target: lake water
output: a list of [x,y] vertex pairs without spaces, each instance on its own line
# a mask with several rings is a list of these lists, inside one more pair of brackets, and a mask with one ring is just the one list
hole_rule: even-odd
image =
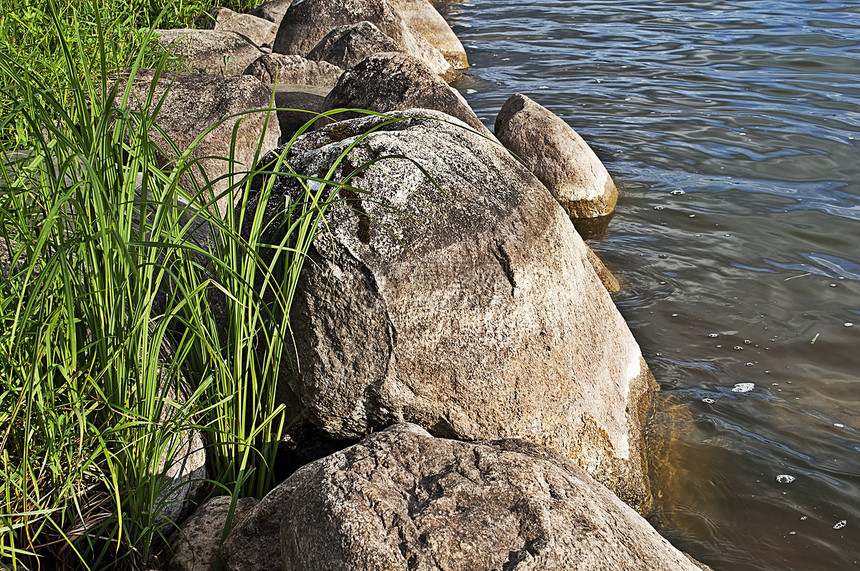
[[616,180],[622,194],[606,238],[592,245],[627,286],[616,299],[662,387],[650,429],[658,507],[654,523],[678,546],[719,570],[833,570],[860,567],[860,182],[860,3],[831,0],[689,0],[635,1],[475,0],[438,5],[464,44],[473,67],[458,86],[487,126],[510,94],[523,92],[561,116],[590,143]]

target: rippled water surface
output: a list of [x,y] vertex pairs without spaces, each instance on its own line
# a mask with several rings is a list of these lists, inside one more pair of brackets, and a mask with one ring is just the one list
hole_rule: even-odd
[[633,1],[475,0],[439,5],[465,45],[473,68],[458,86],[488,126],[509,94],[523,92],[561,116],[589,141],[618,183],[622,195],[607,238],[593,245],[627,285],[616,299],[663,388],[651,428],[660,512],[654,521],[677,545],[719,570],[851,569],[860,566],[860,179],[860,3],[828,0],[689,0]]

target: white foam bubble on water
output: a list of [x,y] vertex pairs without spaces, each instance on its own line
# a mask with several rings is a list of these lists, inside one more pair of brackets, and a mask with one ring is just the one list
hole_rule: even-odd
[[788,484],[792,483],[795,479],[795,477],[791,475],[785,474],[781,474],[776,476],[776,481],[779,483],[784,484]]
[[755,383],[738,383],[732,388],[732,392],[739,393],[746,393],[752,391],[755,387]]

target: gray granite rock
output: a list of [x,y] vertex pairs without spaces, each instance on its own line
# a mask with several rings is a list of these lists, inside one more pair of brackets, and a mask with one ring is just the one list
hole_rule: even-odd
[[[403,570],[429,571],[459,569],[472,571],[509,570],[652,571],[657,570],[696,571],[700,568],[658,534],[643,518],[560,454],[541,446],[516,439],[469,443],[433,437],[417,426],[401,424],[369,436],[358,444],[303,467],[269,495],[237,526],[224,548],[226,569],[254,571],[337,569],[386,571]],[[242,548],[246,554],[262,553],[261,560],[239,555]],[[273,544],[279,547],[280,566],[276,564]]]
[[[373,55],[344,73],[326,98],[325,109],[353,108],[384,112],[414,108],[435,109],[456,117],[489,138],[495,138],[478,118],[462,96],[438,77],[421,60],[402,53],[389,52]],[[338,116],[344,118],[354,117],[355,113]]]
[[[295,295],[292,318],[298,355],[298,371],[286,372],[291,384],[282,387],[284,402],[301,402],[307,419],[336,438],[354,438],[395,421],[412,421],[440,435],[466,439],[518,437],[549,445],[575,461],[633,506],[647,507],[649,496],[641,425],[655,383],[630,332],[588,260],[586,249],[567,216],[541,183],[498,144],[468,130],[454,118],[428,109],[390,113],[398,122],[383,126],[384,117],[363,118],[333,124],[297,139],[286,160],[298,173],[323,174],[360,135],[367,133],[334,173],[340,179],[365,162],[390,156],[405,157],[380,160],[349,183],[371,193],[367,196],[342,190],[343,200],[329,208],[330,219],[341,221],[317,239]],[[293,178],[283,177],[276,181],[272,205],[282,204],[281,194],[300,197]]]
[[330,88],[334,86],[343,72],[341,68],[326,61],[315,61],[296,55],[288,55],[272,53],[263,55],[248,66],[243,74],[254,76],[264,83],[273,84],[299,84]]
[[[164,103],[155,121],[166,133],[181,152],[185,152],[197,137],[213,126],[191,153],[191,157],[197,160],[195,173],[202,169],[213,183],[212,189],[218,197],[217,209],[222,215],[226,212],[228,201],[236,198],[235,193],[224,195],[230,184],[225,176],[233,169],[236,185],[240,182],[243,174],[252,168],[257,147],[262,138],[262,154],[277,147],[280,133],[275,114],[271,113],[268,119],[265,111],[251,111],[270,108],[272,89],[251,76],[226,77],[196,73],[165,73],[155,83],[153,92],[155,100],[165,96]],[[153,70],[137,71],[133,84],[129,106],[133,109],[142,109],[155,77]],[[150,135],[163,151],[165,162],[175,160],[176,156],[160,133],[154,132]],[[234,126],[240,117],[227,118],[236,113],[243,113],[233,149],[234,163],[229,162],[231,140]],[[190,192],[194,188],[187,179],[181,182]],[[202,176],[197,176],[199,183],[204,180]]]
[[181,58],[184,70],[213,74],[238,75],[253,61],[264,53],[251,40],[236,32],[192,29],[167,29],[154,31],[159,35],[157,41],[162,48]]

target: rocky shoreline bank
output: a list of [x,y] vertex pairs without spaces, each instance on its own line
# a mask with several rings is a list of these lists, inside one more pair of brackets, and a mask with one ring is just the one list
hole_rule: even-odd
[[[612,178],[585,142],[565,122],[524,95],[513,94],[498,115],[492,134],[448,83],[467,67],[467,55],[456,37],[428,0],[272,0],[243,15],[221,10],[214,30],[160,30],[163,48],[181,56],[188,73],[137,73],[133,94],[141,106],[154,80],[164,100],[158,123],[181,150],[217,122],[241,112],[241,125],[228,120],[206,134],[194,152],[210,181],[250,162],[258,150],[285,152],[289,168],[311,177],[332,171],[363,192],[342,191],[343,200],[328,213],[335,222],[313,245],[292,305],[297,359],[280,366],[279,399],[291,411],[287,437],[299,468],[262,500],[213,498],[195,509],[172,537],[170,569],[231,569],[706,569],[673,547],[636,512],[648,513],[651,500],[642,426],[656,385],[637,344],[608,294],[618,284],[575,230],[573,221],[606,221],[618,198]],[[294,177],[278,177],[269,205],[299,198],[303,189]],[[176,481],[199,479],[206,462],[197,450],[176,472]],[[217,202],[222,215],[229,213],[229,193]],[[276,121],[262,111],[273,101],[278,110]],[[192,485],[179,488],[191,506]],[[385,115],[364,115],[342,109],[363,109]],[[234,146],[234,167],[223,159]],[[230,511],[233,526],[221,543]],[[269,238],[276,245],[282,238],[275,229]],[[314,129],[300,132],[320,113]],[[214,189],[227,190],[226,177]]]

